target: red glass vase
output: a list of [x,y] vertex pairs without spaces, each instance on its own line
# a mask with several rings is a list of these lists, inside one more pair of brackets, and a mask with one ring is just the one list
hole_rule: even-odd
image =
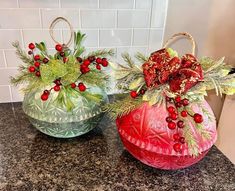
[[195,128],[197,128],[194,123],[189,123],[190,129],[193,135],[196,140],[198,147],[199,154],[196,156],[192,156],[188,147],[187,144],[183,144],[182,152],[178,152],[174,151],[173,147],[174,141],[172,137],[175,132],[167,127],[166,118],[168,115],[165,105],[158,106],[151,106],[147,103],[143,103],[139,108],[134,110],[128,114],[122,117],[117,118],[116,122],[121,139],[126,149],[136,158],[145,164],[157,168],[171,170],[179,169],[187,167],[192,165],[196,163],[202,159],[206,154],[215,142],[217,137],[216,127],[216,123],[213,112],[210,107],[205,100],[202,105],[191,104],[193,111],[198,113],[202,113],[202,107],[207,110],[212,118],[207,116],[203,116],[203,120],[202,124],[204,128],[210,135],[210,139],[204,139],[201,135]]

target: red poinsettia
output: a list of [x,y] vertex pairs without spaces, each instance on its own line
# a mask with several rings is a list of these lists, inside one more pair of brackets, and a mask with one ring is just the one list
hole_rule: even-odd
[[170,57],[170,56],[166,49],[161,49],[151,54],[149,60],[143,64],[143,71],[147,87],[157,87],[162,84],[169,83],[170,88],[172,92],[184,93],[186,92],[195,85],[201,80],[203,79],[203,75],[201,65],[193,55],[189,54],[184,55],[181,59],[178,57]]

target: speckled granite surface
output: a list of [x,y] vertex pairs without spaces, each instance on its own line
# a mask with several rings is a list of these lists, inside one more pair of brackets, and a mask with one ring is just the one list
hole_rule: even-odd
[[21,109],[21,103],[16,103],[12,104],[0,104],[0,190],[3,191],[53,190],[57,191],[62,190],[83,190],[87,191],[98,190],[109,190],[113,191],[136,190],[142,191],[149,190],[171,190],[206,191],[211,190],[215,191],[222,190],[230,191],[235,190],[235,166],[214,146],[207,156],[199,163],[189,168],[176,171],[166,171],[154,169],[143,164],[136,160],[124,149],[116,131],[115,125],[106,116],[97,128],[85,135],[77,138],[64,140],[49,137],[41,133],[32,127]]

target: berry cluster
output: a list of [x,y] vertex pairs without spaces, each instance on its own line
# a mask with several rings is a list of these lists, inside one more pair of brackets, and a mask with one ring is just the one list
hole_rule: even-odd
[[[62,84],[60,80],[61,79],[57,79],[54,81],[55,85],[55,86],[48,90],[44,90],[42,96],[41,94],[41,99],[42,101],[46,101],[49,97],[51,91],[54,90],[56,92],[60,91],[61,89]],[[79,91],[84,92],[86,90],[86,86],[81,82],[80,83],[79,82],[77,86],[76,83],[72,83],[71,82],[70,87],[74,89],[77,87],[78,87]]]
[[133,98],[135,98],[139,96],[140,95],[144,95],[146,91],[145,89],[141,89],[139,92],[135,91],[134,90],[130,92],[130,96]]
[[108,66],[108,62],[106,58],[102,58],[98,57],[97,58],[94,56],[89,56],[88,58],[83,60],[82,58],[78,57],[77,56],[77,60],[80,64],[81,63],[80,69],[83,74],[88,73],[90,70],[89,66],[92,64],[96,65],[96,69],[99,70],[101,70],[101,66],[106,67]]
[[45,57],[43,58],[39,55],[38,54],[34,55],[35,45],[32,43],[31,42],[28,46],[28,47],[30,50],[28,52],[29,55],[33,55],[34,61],[34,65],[29,67],[28,70],[31,73],[35,73],[36,76],[39,77],[41,76],[40,71],[40,66],[43,62],[45,64],[49,62],[48,58]]
[[[83,74],[87,73],[91,70],[90,69],[89,67],[92,63],[96,65],[96,70],[101,70],[101,66],[106,67],[108,66],[108,62],[106,58],[102,58],[93,56],[89,56],[88,58],[83,60],[80,56],[76,58],[78,62],[79,64],[80,62],[80,69],[82,73]],[[30,50],[29,49],[28,54],[33,56],[34,61],[34,65],[29,67],[28,69],[30,73],[35,73],[35,75],[39,77],[41,76],[40,71],[40,66],[41,64],[45,64],[49,62],[49,58],[43,57],[39,55],[34,55],[35,45],[34,43],[30,43],[28,46]],[[54,82],[55,86],[48,90],[44,90],[42,95],[41,96],[41,100],[45,101],[48,99],[51,92],[53,90],[56,92],[60,91],[63,84],[61,83],[61,79],[56,79]],[[64,63],[68,62],[68,58],[66,57],[67,53],[66,54],[66,49],[63,45],[57,44],[55,47],[59,59],[62,59]],[[86,86],[81,82],[77,84],[75,82],[70,84],[70,87],[74,89],[78,86],[79,91],[83,92],[86,90]]]
[[[189,104],[189,100],[185,98],[183,99],[182,100],[180,96],[176,96],[173,100],[173,98],[166,97],[166,100],[167,104],[171,104],[171,106],[168,106],[167,109],[169,115],[166,119],[167,125],[169,129],[177,131],[175,132],[177,133],[173,134],[173,139],[175,142],[173,146],[173,149],[177,152],[181,152],[182,150],[182,146],[185,142],[185,137],[184,137],[179,133],[179,129],[183,129],[185,126],[185,122],[181,119],[188,116],[192,117],[194,119],[195,123],[202,123],[203,121],[203,116],[198,113],[194,113],[196,114],[192,115],[186,110],[186,106],[190,105]],[[180,115],[182,117],[179,117],[179,110],[181,110]],[[181,109],[183,106],[183,110]]]
[[[108,66],[108,62],[106,58],[102,58],[93,56],[89,56],[88,58],[83,60],[82,58],[78,57],[76,58],[79,64],[80,62],[80,69],[82,73],[83,74],[87,73],[91,70],[90,69],[89,67],[92,63],[96,65],[96,70],[101,70],[101,66],[106,67]],[[34,65],[29,67],[29,72],[34,73],[35,73],[36,76],[40,77],[40,66],[42,63],[45,64],[49,62],[49,58],[43,57],[39,55],[34,55],[35,45],[31,42],[28,46],[30,50],[28,53],[29,55],[33,55],[34,61]],[[61,79],[56,79],[54,82],[55,86],[48,90],[44,90],[42,95],[41,96],[41,100],[45,101],[48,99],[51,92],[53,90],[56,92],[60,91],[63,84],[61,83]],[[66,49],[63,45],[57,44],[55,47],[59,59],[62,59],[64,63],[68,62],[68,58],[66,57],[67,53],[66,54]],[[79,91],[83,92],[86,90],[86,86],[81,82],[77,84],[75,82],[70,84],[70,87],[74,89],[78,86]]]
[[55,48],[57,51],[60,58],[62,58],[62,59],[65,64],[68,60],[67,56],[66,58],[66,54],[65,50],[66,52],[66,47],[62,46],[64,45],[58,44],[55,46]]

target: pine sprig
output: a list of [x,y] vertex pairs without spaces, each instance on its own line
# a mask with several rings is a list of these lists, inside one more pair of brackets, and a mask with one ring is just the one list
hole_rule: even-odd
[[[188,120],[190,120],[191,123],[195,125],[196,129],[196,131],[200,134],[203,139],[207,140],[211,137],[209,133],[204,127],[202,124],[195,123],[195,122],[192,117],[189,117]],[[211,116],[211,114],[206,110],[202,104],[203,103],[199,103],[199,107],[201,104],[201,108],[203,108],[202,111],[205,117],[206,116],[207,116],[209,120],[210,117],[212,121],[213,116]],[[193,116],[195,112],[189,107],[187,107],[187,112],[192,116]]]
[[142,63],[146,62],[147,60],[148,62],[148,57],[147,57],[141,53],[140,52],[137,52],[136,56],[135,54],[135,58],[141,62]]
[[16,48],[16,52],[17,56],[25,63],[29,65],[32,64],[33,64],[33,59],[26,54],[25,51],[24,51],[21,49],[18,41],[15,42],[14,43],[13,41],[12,46]]
[[197,142],[194,136],[193,135],[191,128],[190,128],[189,124],[186,124],[184,128],[183,135],[185,137],[186,143],[187,143],[190,155],[195,156],[197,156],[199,153],[199,147]]
[[10,80],[13,85],[17,86],[21,84],[25,84],[29,82],[29,80],[33,78],[32,76],[33,75],[27,72],[21,72],[18,76],[14,77],[10,77]]
[[[141,68],[134,64],[134,62],[130,57],[128,53],[126,53],[122,55],[124,60],[127,64],[127,67],[126,65],[118,64],[113,67],[113,68],[115,72],[115,77],[117,81],[117,88],[120,89],[124,90],[133,89],[138,89],[144,85],[145,84],[144,79],[143,72]],[[131,87],[132,85],[133,87],[133,88]]]
[[45,83],[40,80],[41,79],[33,78],[32,76],[30,83],[28,83],[28,85],[26,87],[22,88],[22,92],[25,94],[36,91],[36,90],[41,89],[45,89],[48,85],[48,83]]
[[90,52],[86,57],[83,58],[86,59],[90,56],[101,57],[103,57],[112,56],[110,57],[114,56],[114,50],[112,49],[107,49],[109,50],[105,49],[101,49],[103,50],[98,50]]
[[134,68],[135,66],[134,61],[133,61],[128,53],[123,53],[122,56],[123,60],[128,64],[129,68]]
[[110,81],[109,76],[104,73],[105,72],[94,70],[90,70],[90,72],[85,74],[80,75],[77,80],[77,81],[81,81],[87,84],[88,84],[100,87],[102,89],[103,89],[107,86]]
[[204,92],[207,90],[215,89],[217,95],[223,96],[222,95],[223,93],[228,94],[233,94],[235,91],[235,83],[234,76],[232,77],[228,76],[229,73],[231,69],[231,66],[226,65],[224,62],[224,57],[219,60],[213,60],[209,58],[202,58],[200,62],[202,67],[204,71],[204,80],[194,87],[193,86],[192,90],[196,91],[200,88],[205,87]]
[[211,138],[211,134],[206,130],[204,128],[202,124],[196,124],[196,127],[198,132],[204,140],[207,140]]
[[124,99],[116,101],[117,102],[107,104],[103,107],[103,111],[106,112],[108,112],[110,116],[112,119],[116,119],[117,117],[121,117],[128,114],[132,111],[140,106],[143,102],[141,98],[132,99],[128,94]]

